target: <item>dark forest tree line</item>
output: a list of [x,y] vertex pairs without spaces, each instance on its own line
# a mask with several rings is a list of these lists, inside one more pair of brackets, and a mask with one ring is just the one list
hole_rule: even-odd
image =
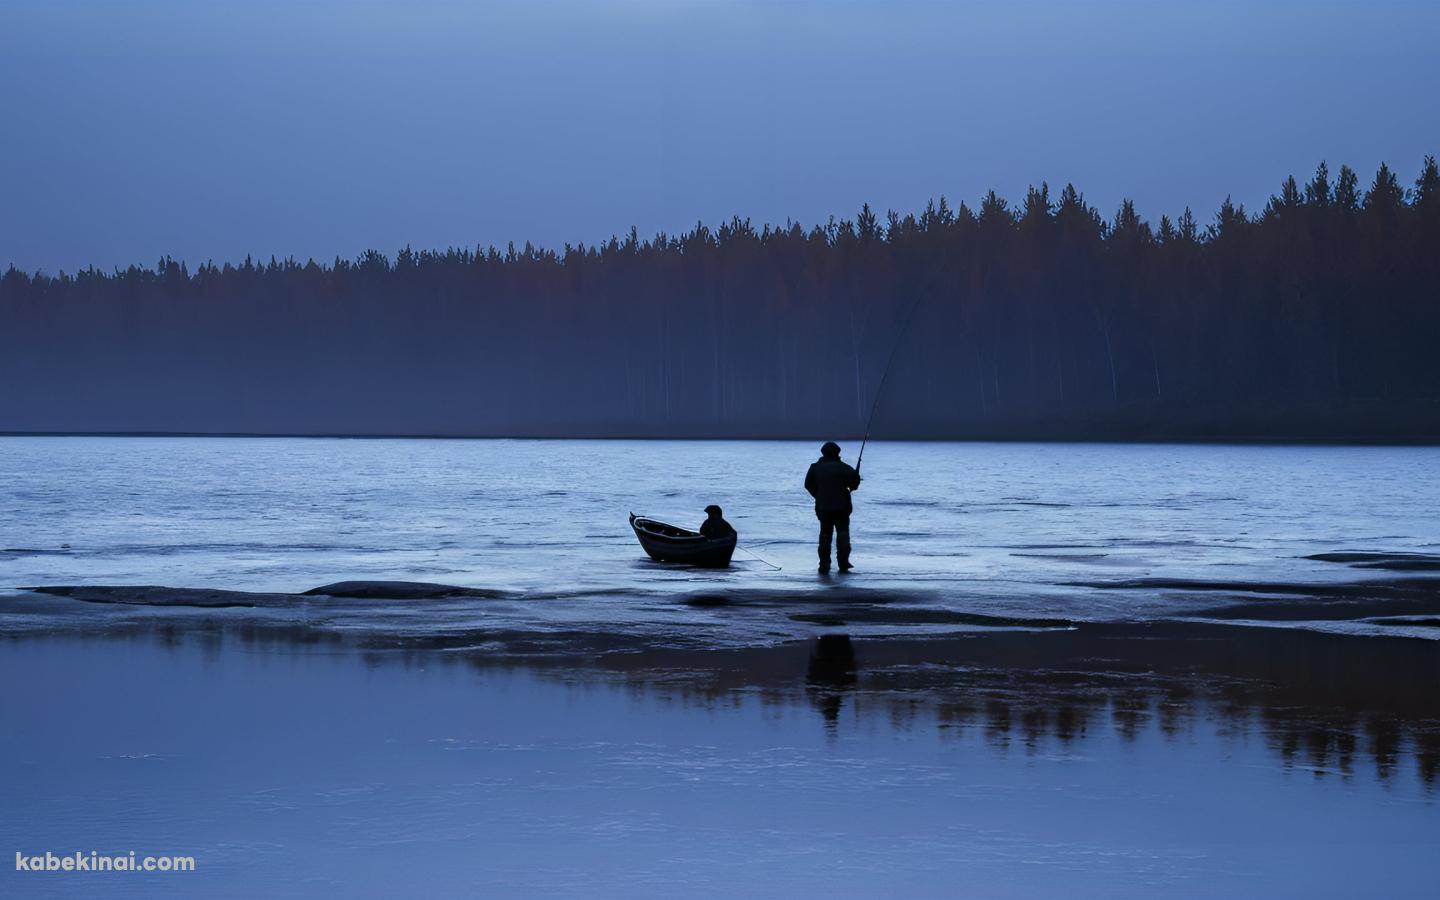
[[167,258],[154,267],[46,276],[10,268],[0,279],[0,430],[521,435],[754,436],[856,435],[862,430],[892,347],[898,347],[874,429],[882,437],[1309,438],[1440,438],[1440,171],[1429,157],[1411,190],[1384,164],[1365,187],[1348,166],[1332,174],[1323,163],[1304,184],[1291,176],[1257,215],[1227,201],[1208,224],[1190,214],[1144,222],[1129,200],[1108,221],[1070,185],[1055,195],[1042,183],[1014,207],[991,191],[975,208],[938,201],[917,214],[877,216],[867,205],[854,220],[756,229],[747,219],[643,241],[635,231],[597,246],[399,252],[393,260],[376,251],[326,265],[290,260],[190,267]]

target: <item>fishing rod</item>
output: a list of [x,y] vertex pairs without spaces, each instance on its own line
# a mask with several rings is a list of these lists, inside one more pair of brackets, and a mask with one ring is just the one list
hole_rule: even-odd
[[904,337],[919,305],[938,281],[944,270],[935,273],[923,290],[919,291],[909,307],[893,344],[880,380],[877,386],[871,410],[867,419],[865,430],[855,468],[858,476],[862,465],[864,451],[870,435],[874,417],[879,407],[886,381]]

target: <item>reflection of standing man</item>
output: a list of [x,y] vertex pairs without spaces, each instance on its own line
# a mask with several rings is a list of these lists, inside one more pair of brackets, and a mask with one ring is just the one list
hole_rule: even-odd
[[823,573],[830,570],[832,533],[835,541],[839,570],[845,573],[853,568],[850,563],[849,517],[852,511],[851,492],[858,489],[861,480],[857,471],[840,459],[840,446],[832,442],[826,442],[821,449],[821,458],[810,466],[805,479],[805,488],[815,500],[815,511],[820,523],[819,546],[819,571]]

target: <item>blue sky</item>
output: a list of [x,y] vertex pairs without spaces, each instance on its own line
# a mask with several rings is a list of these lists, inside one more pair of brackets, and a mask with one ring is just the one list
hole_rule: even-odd
[[150,263],[164,253],[193,262],[260,256],[354,256],[366,248],[597,241],[635,225],[645,234],[745,215],[762,222],[850,216],[862,203],[908,211],[941,194],[972,202],[989,187],[1017,200],[1030,182],[1074,183],[1108,215],[1127,196],[1150,218],[1191,205],[1206,222],[1225,195],[1258,206],[1287,173],[1308,174],[1320,158],[1354,164],[1366,181],[1383,158],[1412,181],[1424,154],[1440,150],[1440,2],[951,2],[545,2],[273,0],[5,0],[0,6],[0,89],[7,124],[0,135],[0,263],[45,270]]

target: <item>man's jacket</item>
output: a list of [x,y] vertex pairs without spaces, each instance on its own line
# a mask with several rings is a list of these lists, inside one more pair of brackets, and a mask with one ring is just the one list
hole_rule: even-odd
[[810,466],[805,479],[805,488],[815,499],[815,509],[817,513],[848,513],[852,512],[851,491],[858,489],[861,479],[856,470],[839,458],[823,457]]

